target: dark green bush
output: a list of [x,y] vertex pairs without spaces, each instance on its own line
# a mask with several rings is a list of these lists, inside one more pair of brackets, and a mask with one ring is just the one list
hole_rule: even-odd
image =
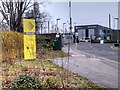
[[117,43],[113,45],[116,47],[120,46],[120,44],[117,44]]
[[40,88],[40,81],[36,78],[34,78],[36,77],[29,74],[23,74],[19,76],[12,84],[12,90],[35,90],[39,88]]

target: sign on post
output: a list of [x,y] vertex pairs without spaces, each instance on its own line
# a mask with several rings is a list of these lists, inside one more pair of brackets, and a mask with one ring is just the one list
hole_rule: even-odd
[[24,28],[24,32],[35,32],[35,20],[33,19],[25,19],[23,20],[24,22],[24,26],[23,24]]
[[24,25],[24,58],[25,60],[29,60],[36,59],[36,41],[35,28],[35,20],[33,19],[25,19],[23,20],[24,24],[23,27]]

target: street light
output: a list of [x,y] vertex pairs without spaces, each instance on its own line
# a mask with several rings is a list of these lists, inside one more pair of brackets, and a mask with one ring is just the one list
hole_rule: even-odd
[[41,23],[41,33],[42,35],[43,27],[43,23]]
[[50,24],[49,26],[49,20],[48,23],[48,34],[49,32],[49,28]]
[[58,32],[58,21],[61,19],[59,18],[57,20],[56,18],[56,23],[57,23],[56,25],[57,29],[56,27],[56,32]]
[[65,33],[64,29],[64,25],[67,23],[63,23],[63,33]]
[[70,23],[70,33],[72,33],[72,20],[71,13],[72,15],[71,10],[71,1],[69,1],[69,11]]
[[117,18],[113,18],[117,20],[117,43],[119,43],[119,36],[118,25],[118,20],[120,19]]
[[[75,22],[71,22],[73,27],[78,23]],[[68,21],[66,21],[69,26],[70,24],[70,22]],[[70,27],[69,28],[70,30]]]
[[8,16],[9,26],[8,24],[9,27],[9,31],[11,29],[10,24],[10,13],[6,13],[4,14]]

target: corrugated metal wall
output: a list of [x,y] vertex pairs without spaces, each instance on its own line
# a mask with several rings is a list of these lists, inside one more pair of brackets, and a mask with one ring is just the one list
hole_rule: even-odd
[[118,29],[120,29],[120,0],[118,3]]
[[[117,42],[117,38],[119,39],[120,42],[120,30],[118,31],[117,30],[114,30],[112,31],[112,36],[111,36],[111,39],[113,42]],[[118,36],[118,37],[117,37]]]

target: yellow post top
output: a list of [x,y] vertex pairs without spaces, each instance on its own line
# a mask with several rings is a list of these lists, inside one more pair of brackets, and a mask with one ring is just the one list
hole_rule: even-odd
[[24,22],[23,28],[24,26],[24,32],[35,32],[35,19],[23,19],[23,24]]

